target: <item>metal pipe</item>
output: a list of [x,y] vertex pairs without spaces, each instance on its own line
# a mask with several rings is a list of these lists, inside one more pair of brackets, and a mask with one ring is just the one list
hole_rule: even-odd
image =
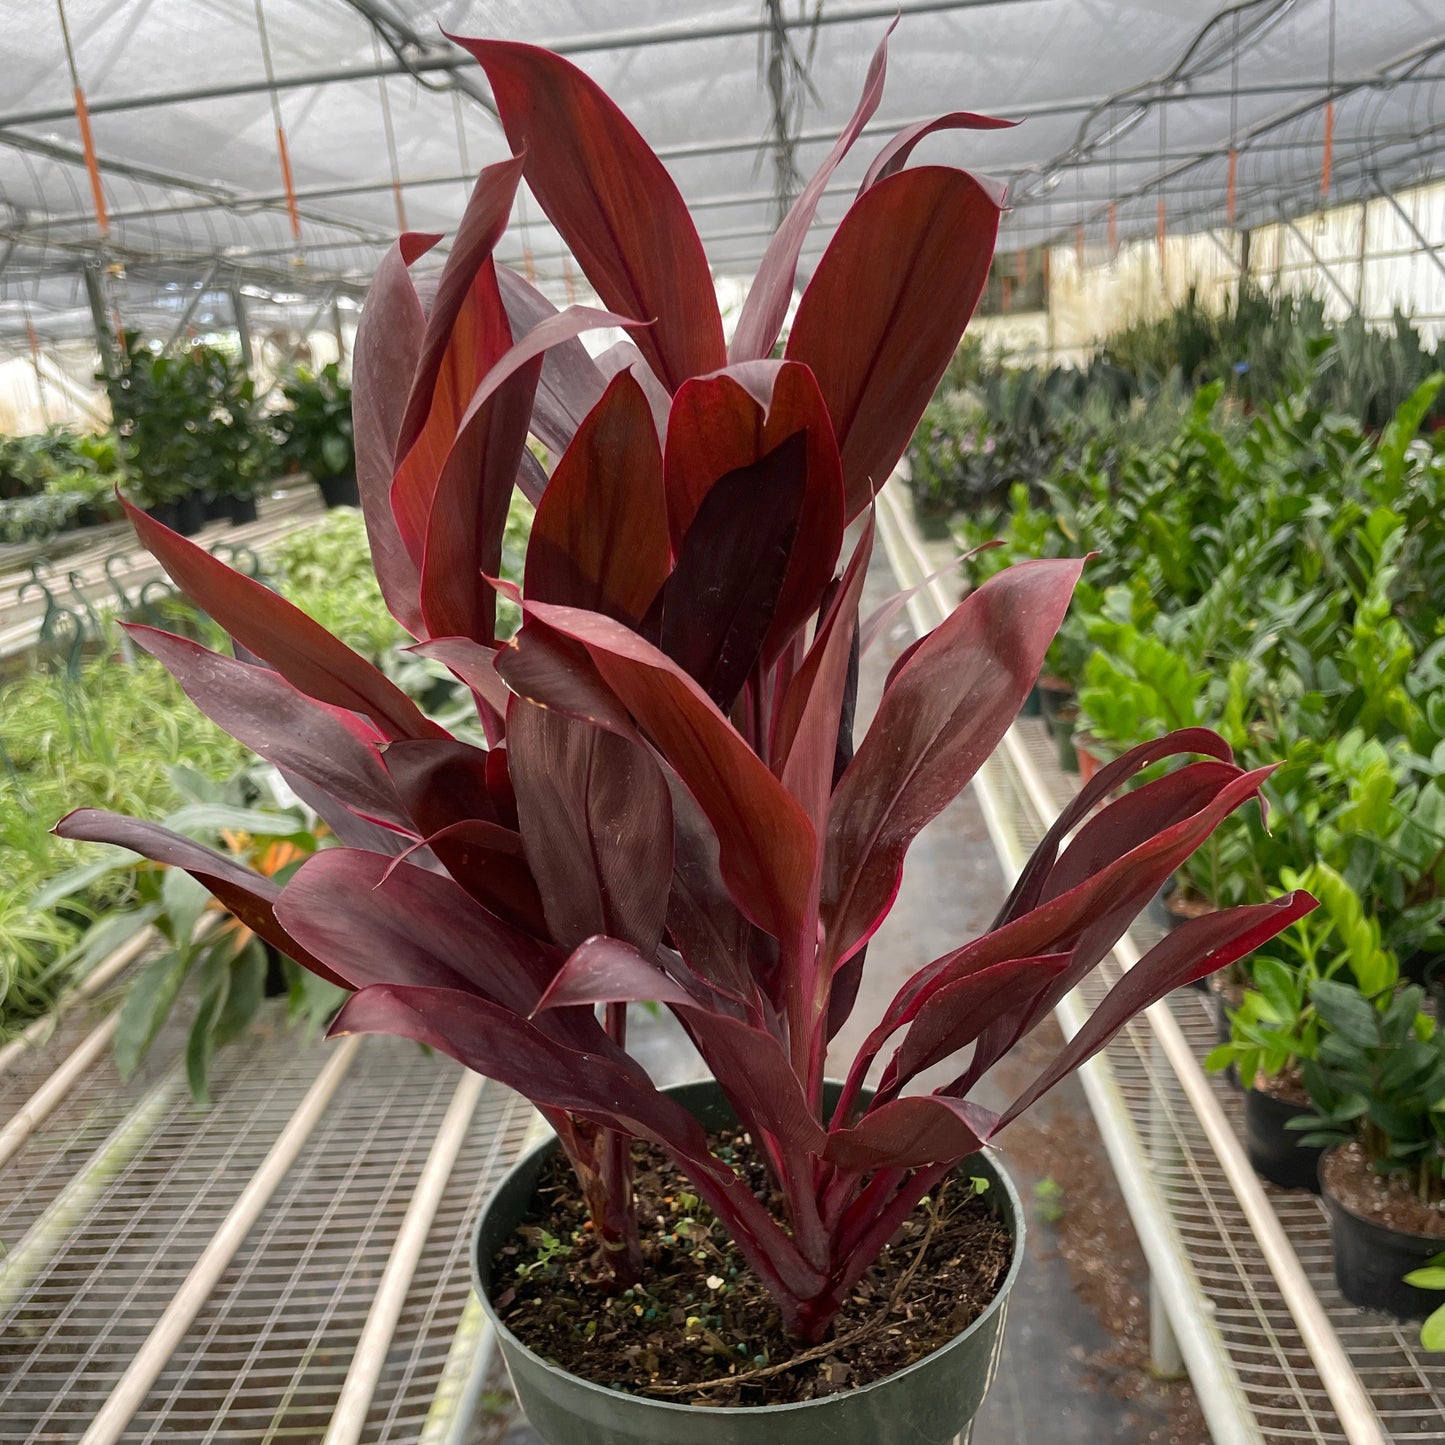
[[80,1445],[116,1445],[199,1313],[325,1111],[328,1104],[354,1060],[363,1036],[353,1035],[341,1040],[278,1138],[122,1376],[80,1441]]
[[1286,219],[1283,223],[1286,229],[1294,235],[1325,279],[1343,300],[1352,313],[1357,315],[1355,299],[1336,277],[1330,264],[1324,261],[1307,238],[1292,219]]
[[20,1034],[0,1049],[0,1075],[10,1070],[22,1054],[51,1036],[58,1018],[72,1007],[97,993],[118,976],[161,937],[153,928],[146,928],[101,961],[76,988],[61,996],[49,1014],[34,1021]]
[[212,262],[202,280],[193,292],[160,352],[163,357],[171,355],[182,334],[194,315],[202,300],[209,292],[220,265],[219,259]]
[[121,1013],[116,1009],[78,1045],[0,1130],[0,1168],[10,1161],[33,1133],[64,1099],[71,1089],[107,1050],[118,1028]]
[[368,1412],[412,1280],[427,1237],[480,1098],[484,1082],[481,1075],[465,1069],[434,1141],[376,1292],[322,1445],[359,1445]]
[[[1371,170],[1369,178],[1375,190],[1392,208],[1410,233],[1419,243],[1419,251],[1410,253],[1415,255],[1423,252],[1438,270],[1445,276],[1445,260],[1441,256],[1442,243],[1431,242],[1420,230],[1412,218],[1399,202],[1395,195],[1384,187],[1377,172]],[[1361,263],[1361,278],[1363,275],[1365,254],[1364,243],[1365,220],[1362,216]]]

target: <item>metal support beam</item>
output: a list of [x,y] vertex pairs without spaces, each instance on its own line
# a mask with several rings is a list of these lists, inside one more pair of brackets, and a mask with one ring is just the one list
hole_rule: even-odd
[[201,282],[195,289],[163,346],[161,354],[164,357],[172,354],[204,297],[209,293],[213,282],[219,269],[220,261],[212,261]]
[[120,367],[118,344],[109,319],[100,268],[98,262],[83,266],[83,277],[94,329],[96,342],[101,361],[101,369],[108,378],[118,374]]
[[1322,258],[1293,220],[1286,219],[1283,223],[1286,229],[1294,235],[1329,284],[1350,309],[1351,314],[1358,314],[1355,299],[1335,275],[1331,265]]
[[246,306],[239,284],[233,283],[228,292],[233,314],[233,320],[238,336],[238,342],[242,364],[248,375],[253,375],[255,359]]
[[1377,194],[1388,203],[1420,246],[1421,251],[1444,276],[1445,262],[1441,254],[1445,247],[1445,243],[1432,241],[1424,235],[1393,193],[1385,187],[1376,171],[1370,171],[1369,178]]

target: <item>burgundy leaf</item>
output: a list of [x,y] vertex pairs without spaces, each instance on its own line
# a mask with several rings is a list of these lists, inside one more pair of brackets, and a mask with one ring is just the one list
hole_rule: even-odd
[[608,687],[624,704],[700,804],[719,840],[721,871],[739,905],[751,919],[790,947],[801,947],[805,904],[817,840],[804,812],[756,756],[704,692],[665,655],[608,617],[539,603],[527,603],[528,610],[557,631],[583,644]]
[[1087,972],[1112,947],[1154,891],[1197,849],[1228,814],[1254,796],[1273,769],[1268,767],[1246,773],[1224,764],[1210,763],[1187,769],[1201,786],[1196,812],[1129,849],[1078,886],[931,963],[907,982],[889,1007],[873,1040],[910,1021],[922,1000],[939,987],[1001,961],[1073,949],[1073,962],[1058,982],[1068,987],[1080,971]]
[[841,466],[831,420],[816,382],[807,368],[794,363],[756,362],[729,368],[726,372],[693,380],[679,390],[672,407],[664,459],[669,529],[675,552],[679,551],[706,497],[724,474],[753,466],[800,430],[807,434],[806,493],[800,510],[807,523],[799,530],[764,645],[764,660],[770,663],[815,609],[836,568],[842,541],[844,503]]
[[803,294],[787,343],[786,357],[810,365],[829,409],[840,447],[850,520],[867,505],[894,468],[951,358],[987,279],[999,220],[999,207],[974,178],[953,169],[925,167],[899,173],[870,188],[846,214]]
[[[879,153],[871,164],[860,187],[860,195],[875,184],[902,169],[919,142],[928,136],[946,130],[992,130],[1012,128],[1018,122],[971,112],[958,111],[939,116],[931,120],[917,123],[898,132]],[[1002,195],[998,195],[998,204],[1002,205]]]
[[857,633],[858,604],[872,551],[875,530],[870,516],[826,618],[803,663],[790,682],[779,715],[772,742],[773,765],[788,791],[801,802],[820,835],[825,832],[846,689]]
[[1103,765],[1067,804],[1034,851],[993,924],[993,928],[1037,906],[1048,873],[1057,858],[1059,846],[1103,800],[1142,769],[1164,758],[1192,753],[1207,755],[1231,764],[1233,751],[1219,735],[1205,728],[1184,729],[1138,745],[1116,759]]
[[304,863],[284,889],[276,906],[277,917],[292,936],[357,989],[383,983],[471,990],[517,1013],[530,1013],[560,963],[560,956],[497,919],[451,879],[386,857],[346,848],[322,850]]
[[672,832],[668,788],[646,748],[599,728],[517,698],[508,713],[508,745],[524,847],[541,896],[552,940],[565,949],[574,949],[591,935],[606,934],[651,955],[661,939],[672,869]]
[[718,839],[694,798],[680,783],[671,787],[675,837],[674,862],[667,921],[674,943],[693,972],[713,988],[743,1003],[755,1002],[757,978],[765,973],[764,961],[776,965],[776,943],[768,953],[765,946],[773,941],[754,926],[738,907],[720,875]]
[[757,461],[721,476],[705,496],[682,543],[664,598],[660,646],[725,710],[729,710],[756,663],[772,626],[797,536],[806,487],[807,434],[798,431]]
[[397,447],[398,454],[404,457],[420,434],[437,400],[435,395],[455,333],[474,324],[474,286],[480,272],[491,262],[492,254],[507,225],[522,170],[522,159],[514,156],[482,169],[452,241],[430,310]]
[[932,992],[918,1011],[887,1072],[888,1087],[895,1090],[905,1086],[919,1072],[972,1043],[998,1020],[1031,1015],[1033,1005],[1051,982],[1069,966],[1068,953],[1001,962]]
[[630,372],[641,387],[652,411],[654,426],[660,442],[664,442],[667,434],[672,394],[659,379],[637,346],[632,341],[622,340],[609,347],[597,356],[595,363],[600,374],[608,381],[623,371]]
[[856,1127],[830,1130],[824,1158],[838,1167],[862,1172],[877,1169],[910,1169],[955,1162],[977,1151],[996,1127],[994,1115],[974,1103],[935,1095],[894,1099],[866,1115]]
[[[605,379],[579,339],[573,338],[559,342],[546,352],[531,419],[532,434],[559,457],[571,442],[583,418],[601,398]],[[526,334],[543,320],[557,313],[557,309],[542,293],[508,267],[498,265],[496,277],[514,336]]]
[[354,714],[313,699],[291,686],[276,671],[220,655],[183,638],[141,625],[127,625],[127,634],[166,668],[198,708],[240,742],[277,767],[308,779],[364,818],[410,833],[412,828],[376,748],[381,736]]
[[918,831],[953,799],[999,742],[1038,675],[1046,651],[1066,611],[1083,562],[1046,560],[1020,563],[995,576],[968,597],[923,642],[883,696],[873,721],[833,796],[824,866],[823,902],[831,955],[835,965],[873,933],[898,888],[905,851]]
[[524,173],[530,189],[607,306],[658,323],[637,342],[660,379],[673,392],[690,376],[712,371],[726,363],[722,327],[707,259],[680,194],[655,154],[597,84],[568,61],[537,47],[510,42],[452,37],[475,56],[486,72],[512,151],[524,154]]
[[496,649],[465,637],[434,637],[407,650],[443,663],[484,702],[500,716],[504,716],[508,699],[507,690],[496,669],[498,654]]
[[527,553],[524,592],[536,600],[601,612],[636,628],[668,578],[670,559],[661,451],[646,398],[634,377],[625,371],[612,379],[598,404],[587,414],[556,468],[533,522]]
[[143,544],[158,558],[181,591],[249,650],[276,668],[292,685],[317,700],[369,717],[388,738],[445,736],[444,731],[422,715],[414,702],[372,665],[298,609],[259,582],[238,572],[123,500],[123,504]]
[[1223,968],[1269,940],[1318,906],[1310,894],[1297,891],[1270,902],[1222,910],[1191,920],[1176,928],[1125,973],[1056,1058],[1001,1116],[998,1127],[1002,1128],[1056,1084],[1106,1046],[1133,1017],[1175,989]]
[[[480,466],[486,432],[463,433],[462,420],[482,383],[513,345],[513,338],[498,289],[494,263],[487,257],[472,275],[451,327],[443,336],[441,355],[434,363],[420,429],[400,451],[390,499],[401,538],[419,569],[425,553],[427,528],[440,478],[454,449],[460,447],[475,466]],[[408,404],[407,423],[422,404],[415,393]]]
[[426,322],[408,267],[442,237],[407,233],[394,244],[379,265],[365,301],[354,339],[352,409],[357,483],[378,582],[389,609],[414,636],[421,632],[418,567],[402,542],[389,502],[409,387],[419,361]]
[[494,754],[453,739],[395,743],[386,749],[382,759],[415,826],[445,870],[485,908],[524,932],[546,937],[545,916],[537,885],[525,861],[520,834],[515,830],[510,799],[494,798]]
[[552,1008],[618,1002],[657,1002],[667,1004],[693,1004],[693,998],[656,963],[625,942],[604,936],[593,936],[575,947],[539,1002],[535,1012],[541,1012]]
[[731,363],[768,357],[776,341],[791,300],[798,259],[818,205],[833,174],[877,108],[883,94],[889,37],[898,23],[896,17],[890,23],[871,60],[857,107],[845,128],[813,176],[794,201],[777,232],[773,235],[745,300],[728,352]]
[[274,906],[282,890],[280,884],[221,853],[159,825],[95,809],[79,809],[62,818],[53,831],[59,836],[74,840],[105,843],[129,849],[162,864],[183,869],[209,890],[239,921],[264,940],[331,983],[346,987],[346,980],[313,955],[277,919]]
[[640,737],[625,707],[603,678],[585,646],[533,617],[529,617],[515,637],[497,654],[496,671],[508,688],[519,697],[607,730],[631,741]]

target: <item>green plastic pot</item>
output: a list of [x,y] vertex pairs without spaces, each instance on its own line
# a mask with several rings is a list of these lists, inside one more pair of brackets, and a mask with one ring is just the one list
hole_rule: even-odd
[[[966,1330],[930,1355],[878,1382],[815,1401],[756,1407],[699,1407],[630,1395],[572,1375],[527,1348],[499,1319],[488,1296],[493,1255],[527,1213],[541,1168],[558,1146],[554,1138],[537,1146],[516,1163],[481,1211],[472,1242],[473,1283],[496,1333],[519,1402],[532,1426],[549,1445],[816,1445],[948,1445],[957,1438],[969,1445],[972,1423],[996,1371],[1008,1297],[1019,1274],[1024,1252],[1025,1223],[1021,1201],[1008,1175],[986,1154],[976,1155],[958,1166],[962,1172],[990,1179],[990,1193],[1013,1236],[1013,1258],[999,1294]],[[709,1129],[732,1123],[735,1117],[715,1082],[709,1081],[668,1090]],[[838,1084],[828,1085],[828,1105],[836,1100]]]

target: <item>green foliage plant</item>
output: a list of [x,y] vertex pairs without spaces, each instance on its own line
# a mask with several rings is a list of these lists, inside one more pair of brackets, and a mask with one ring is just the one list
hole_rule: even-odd
[[274,416],[282,458],[290,470],[305,472],[317,481],[349,474],[355,469],[350,387],[340,378],[338,365],[334,361],[315,373],[301,368],[280,383],[286,406]]

